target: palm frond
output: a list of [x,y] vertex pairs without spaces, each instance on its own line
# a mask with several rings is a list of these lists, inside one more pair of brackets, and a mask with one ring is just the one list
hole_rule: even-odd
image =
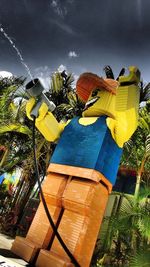
[[26,126],[24,126],[18,123],[14,124],[2,125],[0,125],[0,134],[3,134],[7,132],[13,132],[11,131],[22,133],[27,135],[31,135],[31,130]]
[[106,65],[103,70],[104,70],[106,77],[107,78],[109,78],[114,79],[114,75],[112,69],[109,65]]
[[27,100],[30,98],[29,93],[25,90],[23,89],[25,88],[19,88],[15,93],[14,95],[14,99],[18,98],[24,100],[24,99]]
[[124,144],[124,148],[127,149],[128,152],[131,151],[132,147],[133,149],[134,143],[132,139],[130,139]]
[[66,103],[62,104],[61,103],[58,107],[57,105],[57,110],[61,112],[68,112],[68,113],[73,110],[73,107],[69,104],[64,104]]
[[139,202],[142,201],[144,200],[142,199],[147,199],[150,195],[150,187],[149,186],[145,186],[141,188],[139,194],[138,198]]
[[51,87],[52,93],[56,93],[57,94],[62,90],[63,86],[63,76],[62,78],[61,73],[57,72],[56,72],[52,75],[51,80]]
[[69,73],[64,82],[64,86],[71,87],[72,83],[74,82],[74,78],[72,74],[73,73]]
[[150,98],[150,83],[148,83],[145,87],[142,81],[140,83],[140,102],[144,101],[148,101]]
[[125,68],[122,68],[116,80],[119,80],[119,77],[124,75],[125,73]]
[[143,250],[139,251],[134,255],[130,257],[130,262],[129,266],[132,267],[149,267],[150,265],[150,248],[145,249],[147,250]]
[[141,232],[142,237],[148,238],[149,240],[150,236],[150,211],[149,214],[146,214],[140,218],[139,218],[138,223],[138,227],[140,234]]
[[68,94],[68,98],[69,102],[72,107],[76,107],[77,105],[77,98],[76,94],[72,91],[71,90]]
[[149,134],[146,139],[145,143],[146,151],[146,157],[149,157],[150,155],[150,134]]
[[139,126],[142,130],[144,128],[148,130],[149,131],[150,130],[149,125],[146,120],[142,117],[140,117],[139,120]]

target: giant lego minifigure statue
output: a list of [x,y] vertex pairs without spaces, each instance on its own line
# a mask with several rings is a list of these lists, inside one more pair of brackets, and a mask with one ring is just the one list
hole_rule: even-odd
[[[83,116],[74,118],[64,125],[57,122],[45,103],[42,104],[39,110],[39,115],[36,121],[36,126],[48,141],[58,141],[56,148],[50,161],[47,177],[43,186],[43,190],[49,211],[58,227],[58,231],[67,246],[81,267],[89,267],[97,237],[103,217],[109,194],[115,181],[122,151],[123,144],[129,139],[136,129],[138,118],[139,92],[138,84],[140,77],[140,73],[136,67],[129,67],[129,75],[120,77],[119,82],[111,79],[103,79],[92,73],[85,73],[80,76],[77,82],[77,94],[85,103],[85,108],[83,112]],[[42,202],[39,207],[29,230],[27,234],[26,238],[16,237],[11,250],[29,262],[35,261],[35,266],[42,267],[51,267],[74,266],[70,259],[54,235],[45,213]],[[27,104],[27,115],[31,119],[30,114],[35,104],[35,99],[31,98]]]

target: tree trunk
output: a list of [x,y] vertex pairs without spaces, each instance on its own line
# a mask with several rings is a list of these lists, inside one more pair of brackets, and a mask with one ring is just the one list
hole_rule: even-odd
[[4,154],[0,163],[0,168],[3,167],[4,163],[6,160],[9,150],[8,147],[5,152],[4,153]]
[[24,177],[22,176],[20,179],[19,183],[17,187],[17,189],[14,195],[14,197],[12,201],[11,208],[13,208],[16,204],[18,200],[18,198],[20,194],[24,181]]
[[26,193],[22,199],[21,200],[19,204],[19,211],[17,223],[18,223],[20,222],[24,212],[24,210],[28,201],[29,201],[30,196],[35,184],[36,183],[31,183],[33,184],[29,184],[28,189]]
[[144,170],[145,160],[146,162],[146,157],[144,156],[142,161],[141,164],[141,165],[137,173],[136,182],[135,191],[134,195],[136,199],[137,199],[137,198],[139,194],[140,187],[141,181],[141,177]]

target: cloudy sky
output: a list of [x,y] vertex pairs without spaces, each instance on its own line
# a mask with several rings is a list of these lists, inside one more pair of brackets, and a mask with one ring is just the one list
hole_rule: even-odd
[[[1,26],[16,46],[34,77],[43,73],[48,74],[57,69],[60,65],[64,65],[69,71],[78,75],[86,71],[91,71],[103,76],[103,67],[108,64],[112,67],[116,75],[117,75],[121,68],[131,65],[137,65],[141,71],[144,81],[150,81],[150,1],[146,0],[128,0],[124,1],[116,0],[0,0],[0,22]],[[0,70],[6,70],[18,75],[23,75],[27,76],[27,70],[21,63],[19,57],[3,32],[0,32]]]

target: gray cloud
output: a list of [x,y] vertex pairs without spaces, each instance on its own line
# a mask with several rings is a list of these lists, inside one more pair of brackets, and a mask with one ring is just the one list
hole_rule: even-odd
[[[65,65],[67,69],[78,74],[84,70],[99,72],[105,64],[110,64],[118,74],[121,67],[136,64],[145,72],[147,77],[149,74],[149,61],[150,39],[149,31],[150,25],[149,15],[150,5],[150,1],[144,0],[126,0],[120,4],[120,0],[88,0],[84,1],[78,0],[25,0],[18,2],[18,0],[0,0],[0,22],[8,34],[15,43],[26,62],[30,65],[33,70],[39,66],[49,66],[51,70],[57,69],[60,64]],[[11,72],[15,71],[20,74],[26,73],[10,44],[5,40],[4,36],[0,34],[0,69],[4,68]],[[72,61],[68,56],[68,51],[76,51],[81,56]]]
[[68,55],[70,59],[71,58],[75,58],[79,56],[75,51],[69,51]]

